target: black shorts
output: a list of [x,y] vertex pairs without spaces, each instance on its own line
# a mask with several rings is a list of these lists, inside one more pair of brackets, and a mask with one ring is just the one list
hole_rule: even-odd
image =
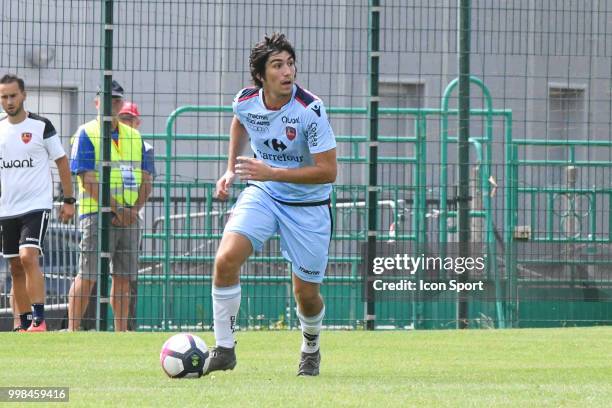
[[5,258],[10,258],[19,256],[19,249],[23,247],[34,247],[39,249],[42,255],[42,244],[44,240],[50,215],[50,210],[38,210],[13,218],[8,218],[0,220],[2,240],[2,251]]

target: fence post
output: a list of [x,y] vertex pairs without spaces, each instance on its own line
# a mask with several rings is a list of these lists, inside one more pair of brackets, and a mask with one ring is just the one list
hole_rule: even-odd
[[[469,186],[469,164],[470,104],[470,41],[471,31],[470,26],[471,0],[459,0],[459,25],[457,34],[458,42],[458,60],[459,72],[458,95],[459,121],[458,148],[458,169],[459,181],[457,211],[458,217],[458,243],[459,247],[458,256],[465,258],[470,256],[469,247],[470,243]],[[457,328],[468,328],[468,300],[464,292],[459,292],[457,299]],[[465,282],[469,279],[467,271],[458,275],[458,282]]]
[[[377,238],[377,205],[378,199],[377,194],[378,146],[378,116],[379,100],[378,91],[380,51],[379,46],[380,12],[380,0],[371,0],[370,4],[369,25],[369,91],[368,114],[369,125],[368,129],[369,143],[369,150],[367,202],[368,225],[367,244],[367,277],[371,277],[374,258],[376,254]],[[367,285],[366,326],[367,330],[373,330],[375,326],[375,313],[374,294],[370,284],[370,278],[363,283]]]
[[110,207],[110,176],[111,168],[110,164],[111,154],[112,109],[113,29],[113,0],[103,0],[102,5],[102,20],[101,31],[102,45],[101,52],[102,82],[100,123],[102,140],[102,148],[100,152],[99,171],[100,179],[99,186],[100,190],[98,208],[98,234],[99,238],[97,247],[98,253],[98,275],[96,317],[96,329],[106,331],[108,327],[107,319],[108,315],[109,294],[108,285],[110,260],[109,245],[110,212],[105,210]]

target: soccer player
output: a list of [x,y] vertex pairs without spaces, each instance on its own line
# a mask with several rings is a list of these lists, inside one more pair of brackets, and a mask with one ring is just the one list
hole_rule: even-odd
[[[2,194],[0,198],[0,221],[2,228],[3,254],[9,261],[12,278],[15,310],[20,316],[20,324],[15,331],[45,332],[47,328],[44,315],[45,285],[44,277],[39,266],[39,260],[51,210],[53,206],[53,184],[49,163],[50,159],[56,162],[64,196],[64,202],[60,210],[59,219],[63,222],[67,222],[73,217],[75,200],[73,196],[72,183],[67,157],[55,129],[49,120],[25,110],[26,91],[23,79],[11,74],[6,74],[0,80],[0,103],[8,116],[0,122],[0,179],[2,186]],[[28,315],[31,307],[31,321]]]
[[[233,106],[234,116],[230,128],[228,169],[216,183],[216,194],[219,199],[228,199],[230,186],[237,175],[249,185],[240,195],[225,228],[215,259],[212,295],[216,346],[211,352],[206,372],[233,369],[236,363],[234,331],[241,295],[239,272],[242,265],[253,252],[261,249],[264,243],[276,232],[280,233],[282,254],[292,265],[292,281],[303,337],[298,375],[315,376],[319,374],[320,357],[319,338],[325,307],[319,290],[325,273],[332,230],[330,195],[337,173],[336,146],[335,138],[321,100],[296,84],[296,57],[294,49],[283,34],[276,33],[255,45],[250,54],[251,77],[256,86],[241,90],[234,99]],[[238,156],[248,140],[256,158]]]

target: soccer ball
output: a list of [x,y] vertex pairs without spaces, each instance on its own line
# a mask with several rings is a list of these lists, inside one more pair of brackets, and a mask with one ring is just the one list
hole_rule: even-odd
[[166,341],[162,347],[160,355],[160,361],[162,368],[167,375],[172,378],[197,378],[203,375],[204,370],[207,365],[207,361],[209,356],[209,351],[204,341],[199,337],[195,335],[187,333],[180,333],[173,336]]

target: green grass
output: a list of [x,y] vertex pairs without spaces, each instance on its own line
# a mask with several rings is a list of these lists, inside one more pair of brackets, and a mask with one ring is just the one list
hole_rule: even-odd
[[[322,339],[322,373],[316,378],[295,377],[301,335],[296,331],[238,333],[238,365],[233,372],[223,372],[193,380],[174,380],[166,377],[159,364],[159,350],[170,333],[58,333],[32,334],[0,333],[0,386],[70,386],[70,404],[80,406],[162,406],[170,408],[187,406],[236,407],[332,407],[375,406],[385,408],[411,406],[609,406],[612,399],[612,327],[593,328],[539,329],[475,331],[349,332],[344,331],[324,332]],[[214,344],[212,332],[198,333],[209,344]]]

